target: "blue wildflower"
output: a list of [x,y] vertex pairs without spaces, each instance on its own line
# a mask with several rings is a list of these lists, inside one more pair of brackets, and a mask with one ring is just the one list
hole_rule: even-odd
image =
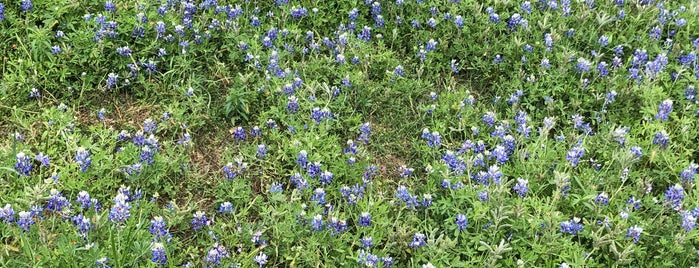
[[643,229],[642,228],[637,226],[637,225],[632,226],[634,227],[629,227],[627,230],[627,234],[624,236],[627,238],[632,238],[634,243],[638,243],[638,242],[643,231]]
[[206,217],[205,212],[202,211],[198,211],[193,214],[193,217],[191,221],[192,228],[195,232],[211,224],[211,221]]
[[519,195],[519,196],[523,198],[527,193],[529,189],[528,186],[528,180],[520,178],[517,178],[517,184],[511,188]]
[[669,99],[665,99],[661,104],[659,104],[658,108],[659,110],[655,117],[657,119],[664,121],[668,120],[669,114],[672,112],[673,108],[673,101]]
[[575,235],[584,230],[583,224],[579,223],[581,219],[575,218],[568,221],[562,222],[560,224],[560,232]]
[[465,230],[468,224],[468,220],[465,214],[457,214],[456,217],[455,224],[457,225],[457,229],[460,231]]
[[371,226],[371,215],[367,212],[362,212],[358,220],[359,224],[359,226],[363,227],[367,227]]
[[421,233],[415,233],[413,237],[413,238],[412,242],[407,245],[411,247],[412,248],[418,248],[426,245],[426,241],[424,240],[428,237],[427,236]]
[[18,162],[14,165],[14,169],[22,176],[29,176],[30,173],[33,168],[32,162],[31,158],[27,156],[24,152],[20,152],[16,154],[16,160]]
[[160,242],[156,242],[155,244],[154,242],[151,248],[152,257],[151,261],[157,265],[159,266],[163,266],[167,264],[167,258],[164,245]]
[[319,215],[314,216],[311,222],[311,226],[312,230],[317,231],[321,231],[323,228],[323,224],[322,215],[318,214]]
[[230,256],[229,252],[227,250],[224,246],[220,245],[217,243],[215,243],[212,248],[207,253],[207,255],[204,260],[208,265],[207,264],[208,267],[217,266],[221,265],[221,260],[225,258],[229,258]]
[[30,213],[25,211],[22,211],[18,213],[19,217],[17,221],[17,225],[25,232],[29,232],[31,226],[35,223],[33,219],[32,218]]
[[111,209],[109,215],[109,220],[115,223],[123,223],[130,218],[130,211],[131,207],[127,200],[128,200],[128,196],[120,191],[114,198],[114,205]]
[[654,135],[653,143],[662,147],[667,147],[669,141],[669,137],[666,131],[665,130],[661,130]]
[[668,188],[665,192],[666,202],[670,204],[671,205],[673,209],[677,210],[681,209],[683,203],[684,195],[684,189],[680,184],[676,184],[669,187]]

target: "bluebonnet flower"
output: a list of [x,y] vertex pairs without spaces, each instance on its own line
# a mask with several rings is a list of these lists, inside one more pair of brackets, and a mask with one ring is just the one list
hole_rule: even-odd
[[245,131],[242,127],[238,127],[233,130],[233,138],[237,141],[244,141],[247,137]]
[[491,112],[487,112],[482,116],[483,122],[489,126],[489,127],[493,127],[494,124],[496,120],[496,116],[495,113]]
[[696,103],[697,97],[696,99],[697,92],[695,87],[691,85],[690,85],[686,87],[685,92],[684,94],[686,99],[693,103]]
[[583,58],[578,58],[577,61],[575,68],[578,72],[578,73],[582,73],[589,72],[590,70],[591,62]]
[[371,37],[371,28],[367,26],[364,26],[360,32],[360,33],[357,34],[357,38],[366,42],[370,41]]
[[262,159],[266,158],[267,152],[267,150],[266,145],[262,144],[258,144],[257,147],[256,157]]
[[358,220],[359,224],[359,226],[363,227],[367,227],[371,226],[371,215],[367,212],[362,212]]
[[458,15],[454,17],[454,24],[459,28],[463,28],[464,24],[464,20],[462,16],[460,15]]
[[355,184],[354,186],[350,187],[344,186],[339,189],[343,198],[348,204],[352,205],[356,205],[358,200],[363,198],[365,189],[364,186],[360,186],[359,184]]
[[573,167],[576,167],[578,164],[580,159],[585,156],[584,151],[584,149],[579,142],[577,146],[572,147],[568,152],[566,156],[566,159],[570,162]]
[[5,15],[4,13],[5,7],[3,3],[0,3],[0,22],[5,20]]
[[41,95],[38,89],[34,88],[31,88],[30,92],[30,96],[28,97],[33,98],[39,99],[40,97],[41,99]]
[[145,163],[149,165],[155,164],[154,163],[154,155],[156,151],[156,150],[150,148],[150,146],[146,145],[142,147],[141,153],[139,157],[139,162],[141,163]]
[[47,205],[47,209],[57,212],[58,212],[62,211],[64,207],[65,208],[70,206],[70,202],[62,195],[62,193],[55,189],[51,189],[50,192],[48,201]]
[[629,75],[627,75],[627,78],[630,79],[635,80],[637,84],[640,84],[643,78],[638,68],[634,68],[632,67],[628,69]]
[[288,98],[287,106],[286,107],[289,112],[292,113],[292,114],[297,112],[299,107],[298,103],[298,99],[294,96],[293,95],[289,97]]
[[673,209],[677,210],[681,209],[683,203],[684,195],[684,189],[680,184],[676,184],[671,186],[665,191],[666,202],[670,204],[671,205]]
[[311,221],[311,227],[313,231],[321,231],[323,228],[323,224],[322,215],[318,214],[316,216],[315,215]]
[[441,136],[438,131],[437,133],[436,131],[430,132],[428,128],[424,128],[420,137],[426,140],[428,146],[433,147],[437,147],[441,146]]
[[493,58],[493,62],[497,64],[502,63],[503,60],[500,54],[498,54]]
[[155,216],[151,221],[151,225],[149,228],[150,233],[154,236],[155,236],[154,240],[160,242],[161,238],[166,240],[167,241],[170,237],[171,236],[167,228],[167,224],[164,220],[162,216]]
[[308,163],[308,156],[306,150],[301,150],[298,155],[296,162],[298,164],[304,169],[307,167]]
[[195,232],[211,224],[211,221],[206,217],[205,212],[201,211],[198,211],[193,214],[193,217],[191,221],[192,228]]
[[458,74],[460,70],[459,69],[459,63],[454,59],[452,59],[450,65],[450,67],[453,72]]
[[255,256],[253,260],[257,263],[258,263],[259,267],[261,267],[268,262],[268,256],[265,254],[261,252],[256,256]]
[[426,241],[424,240],[428,237],[427,236],[421,233],[415,233],[413,237],[413,238],[412,242],[407,245],[411,247],[412,248],[418,248],[426,245]]
[[276,123],[273,119],[268,119],[266,122],[266,124],[267,128],[272,129],[278,129],[278,127]]
[[490,22],[493,23],[499,23],[500,21],[500,19],[499,14],[492,12],[490,12]]
[[568,221],[562,222],[560,224],[560,232],[575,235],[584,230],[583,224],[579,223],[581,219],[575,218]]
[[309,187],[308,183],[299,173],[295,173],[291,176],[290,181],[290,182],[294,184],[296,189],[302,190]]
[[118,54],[125,57],[130,57],[132,54],[132,50],[127,46],[123,46],[125,47],[120,47],[116,48],[116,50],[117,54]]
[[76,203],[80,204],[81,209],[86,209],[91,207],[92,203],[91,201],[92,201],[90,196],[88,192],[84,191],[80,191],[78,194],[78,196],[76,199]]
[[114,73],[109,73],[107,77],[106,84],[107,82],[107,88],[110,89],[116,87],[118,79],[118,75]]
[[493,150],[492,154],[495,156],[498,163],[498,164],[502,165],[506,163],[509,159],[509,156],[505,148],[506,147],[500,146],[502,145],[497,145],[495,149]]
[[[42,216],[43,208],[40,204],[35,204],[37,205],[32,205],[30,208],[30,212],[32,217],[41,218],[39,219],[44,219],[43,214]],[[2,214],[2,210],[0,207],[0,214]],[[3,217],[1,216],[0,216],[1,219]]]
[[334,117],[328,108],[323,108],[321,109],[317,107],[316,107],[312,109],[311,114],[311,119],[317,124],[321,123],[323,119],[330,118]]
[[608,64],[606,62],[602,61],[603,62],[598,63],[597,68],[598,74],[599,72],[600,77],[604,77],[608,76],[608,72],[609,73],[607,68]]
[[528,180],[520,178],[517,178],[517,184],[511,188],[519,195],[519,196],[523,198],[527,193],[529,189],[528,186]]
[[491,179],[492,180],[494,184],[498,185],[501,183],[501,179],[503,175],[499,167],[495,163],[488,168],[487,177]]
[[369,142],[371,131],[371,127],[369,123],[367,122],[365,123],[363,123],[360,127],[360,134],[358,140],[366,144]]
[[333,173],[329,172],[327,170],[320,174],[320,181],[322,185],[327,185],[331,184],[332,180],[334,176]]
[[298,19],[305,17],[308,15],[308,11],[306,8],[302,7],[296,8],[298,7],[293,7],[290,9],[290,13],[293,18]]
[[634,146],[630,148],[630,152],[633,154],[634,158],[638,159],[642,157],[642,151],[641,147],[637,146]]
[[662,147],[667,147],[669,141],[669,137],[666,131],[665,130],[661,130],[654,135],[653,143]]
[[25,232],[29,232],[31,226],[35,223],[33,219],[32,218],[30,213],[25,211],[22,211],[18,213],[19,217],[17,221],[17,225]]
[[10,204],[6,204],[4,207],[0,208],[0,219],[1,219],[6,223],[10,223],[14,222],[14,218],[15,212],[11,205]]
[[467,216],[463,214],[457,214],[456,217],[455,224],[457,225],[457,229],[460,231],[461,231],[467,228],[468,222]]
[[348,16],[350,20],[350,21],[354,21],[358,18],[359,12],[360,11],[356,8],[354,8],[349,12]]
[[283,193],[282,184],[275,182],[273,182],[270,187],[269,192],[272,193]]
[[603,35],[598,38],[597,43],[603,47],[608,45],[609,41],[609,38],[607,36]]
[[104,5],[104,10],[107,12],[112,12],[116,11],[116,7],[114,3],[110,0],[107,0]]
[[632,238],[634,243],[638,243],[638,242],[643,231],[644,230],[640,227],[636,225],[632,226],[634,227],[629,227],[627,230],[627,234],[624,236],[627,238]]
[[601,193],[600,193],[595,197],[594,201],[596,204],[605,206],[609,205],[609,197],[607,193],[603,192]]
[[163,266],[167,264],[167,258],[164,245],[163,244],[159,242],[154,242],[151,248],[152,256],[152,257],[151,261],[157,265],[159,266]]
[[681,178],[686,182],[690,182],[690,183],[694,182],[694,178],[696,174],[699,167],[696,163],[692,162],[691,162],[688,167],[683,170],[680,174],[680,178]]
[[14,165],[14,169],[22,176],[29,176],[30,173],[33,168],[31,157],[27,156],[24,152],[20,152],[16,154],[16,162],[18,162]]
[[311,198],[312,201],[316,201],[316,204],[320,205],[324,205],[326,202],[325,196],[325,192],[323,188],[316,188],[312,197]]
[[399,167],[398,170],[399,175],[403,178],[408,178],[414,171],[414,169],[412,168],[408,168],[407,166],[403,165]]
[[85,217],[81,214],[74,216],[71,219],[73,223],[77,228],[79,233],[82,238],[86,238],[87,237],[87,233],[92,229],[92,224],[89,218]]
[[640,203],[641,201],[637,199],[633,196],[626,201],[626,203],[632,205],[633,208],[636,209],[640,209]]
[[367,249],[373,246],[373,238],[371,237],[362,237],[364,238],[360,238],[359,242],[361,243],[360,247],[364,249]]
[[528,1],[524,1],[520,6],[520,7],[525,13],[530,14],[531,12],[531,3]]
[[224,246],[220,245],[217,243],[215,243],[212,248],[207,253],[207,255],[204,260],[208,265],[206,266],[209,267],[217,266],[221,265],[221,260],[225,258],[229,258],[230,256],[229,252],[227,250]]
[[660,39],[662,35],[662,30],[659,26],[655,25],[649,32],[649,37],[652,39],[657,40],[655,41],[660,40]]
[[421,203],[424,208],[431,206],[433,199],[431,195],[432,194],[423,194],[423,198]]
[[395,75],[401,77],[403,77],[404,73],[403,75],[403,66],[401,65],[399,65],[395,67],[394,72]]
[[235,161],[235,166],[233,162],[228,162],[222,169],[224,174],[224,178],[229,179],[227,180],[235,179],[247,169],[247,163],[242,162],[242,158],[236,158]]
[[682,217],[682,221],[681,225],[683,229],[688,232],[695,228],[696,224],[696,218],[691,212],[687,211],[681,211],[680,214]]
[[31,0],[22,0],[20,4],[20,5],[22,12],[31,12],[33,9],[33,4]]
[[51,49],[51,54],[54,55],[62,52],[62,50],[60,46],[56,45],[57,46],[52,46]]
[[613,139],[616,141],[623,147],[625,144],[626,139],[625,138],[630,128],[623,126],[614,130],[613,135]]
[[377,267],[379,260],[378,256],[367,252],[363,249],[361,249],[357,260],[357,264],[359,264],[365,267]]
[[331,235],[335,235],[343,232],[347,230],[347,222],[344,220],[340,220],[336,218],[338,217],[332,217],[329,222],[327,226],[327,230],[328,229],[331,231]]
[[318,176],[321,172],[320,166],[323,165],[319,162],[313,162],[307,166],[307,170],[309,177],[314,178]]
[[219,206],[218,212],[223,213],[231,213],[235,210],[233,210],[233,206],[231,202],[226,201],[226,202],[221,203]]
[[128,200],[128,196],[120,191],[114,198],[114,205],[111,209],[109,215],[109,220],[115,223],[123,223],[130,218],[130,211],[131,207],[127,200]]
[[546,51],[551,51],[554,43],[553,37],[551,33],[546,33],[544,36],[544,43],[546,47]]
[[95,265],[99,268],[110,268],[112,267],[108,265],[108,259],[107,257],[103,257],[95,261]]
[[541,62],[540,65],[541,67],[548,68],[550,67],[550,63],[549,59],[544,57]]
[[659,104],[658,108],[659,110],[655,117],[657,119],[664,121],[668,120],[669,114],[672,112],[673,108],[673,101],[669,99],[665,99],[661,104]]
[[433,51],[436,50],[436,46],[438,45],[438,42],[433,39],[430,39],[426,44],[425,48],[427,52]]
[[365,185],[369,183],[371,180],[371,178],[377,175],[378,175],[378,167],[375,165],[370,165],[365,168],[362,177],[363,180]]

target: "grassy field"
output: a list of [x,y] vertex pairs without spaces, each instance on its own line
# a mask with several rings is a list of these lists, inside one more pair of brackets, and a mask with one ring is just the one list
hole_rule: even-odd
[[696,98],[699,75],[699,2],[646,0],[485,0],[297,1],[89,0],[0,0],[0,267],[628,267],[689,267],[699,263],[699,191],[694,187],[699,160],[699,109]]

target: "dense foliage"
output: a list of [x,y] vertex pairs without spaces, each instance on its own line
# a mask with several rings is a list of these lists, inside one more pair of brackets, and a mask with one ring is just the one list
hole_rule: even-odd
[[646,0],[530,0],[252,1],[194,0],[140,1],[0,0],[0,213],[0,267],[141,267],[145,266],[222,267],[352,267],[607,267],[611,266],[688,267],[699,262],[699,191],[694,187],[699,160],[699,107],[695,99],[699,72],[699,2]]

